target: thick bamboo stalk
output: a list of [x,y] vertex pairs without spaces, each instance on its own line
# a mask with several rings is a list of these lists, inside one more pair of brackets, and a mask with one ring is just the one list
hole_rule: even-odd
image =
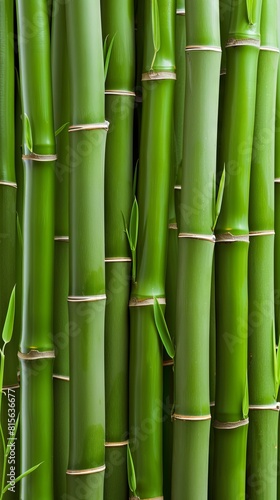
[[70,335],[70,441],[67,477],[67,493],[70,499],[83,500],[95,499],[103,500],[105,461],[105,405],[104,382],[104,343],[105,293],[104,208],[104,164],[106,133],[109,124],[105,122],[104,89],[104,74],[100,6],[99,1],[83,0],[77,2],[70,0],[66,5],[66,19],[70,72],[70,107],[71,125],[69,129],[70,135],[70,217],[69,221],[70,245],[69,321],[76,332]]
[[[220,44],[218,2],[186,2],[186,76],[183,159],[182,166],[182,184],[179,217],[179,263],[178,267],[175,375],[174,440],[173,449],[172,499],[207,498],[210,415],[209,380],[209,342],[211,283],[214,245],[213,228],[215,216],[213,209],[215,202],[216,155],[219,82],[221,53]],[[205,138],[201,144],[201,137]]]
[[104,499],[125,500],[128,496],[127,473],[128,405],[128,344],[129,326],[128,305],[130,289],[131,257],[127,239],[124,229],[124,220],[129,220],[132,203],[133,143],[134,87],[134,6],[131,0],[116,3],[110,0],[103,0],[101,4],[102,12],[103,37],[108,37],[107,46],[113,43],[105,85],[106,119],[111,123],[106,146],[105,177],[105,239],[106,261],[106,292],[108,299],[105,318],[105,383],[106,405],[106,467]]
[[[163,493],[162,456],[162,346],[155,322],[154,311],[155,297],[159,297],[161,304],[165,303],[165,271],[167,248],[168,206],[171,153],[173,99],[175,72],[175,37],[174,26],[175,2],[168,0],[162,0],[155,2],[145,2],[144,45],[144,59],[142,79],[143,87],[143,107],[137,197],[139,208],[139,231],[136,258],[136,279],[133,285],[130,304],[131,332],[130,359],[130,443],[136,474],[136,490],[132,493],[142,499],[153,498],[161,498]],[[157,41],[160,35],[160,48]]]
[[225,166],[225,187],[221,211],[217,225],[216,274],[217,372],[215,418],[214,498],[218,500],[227,497],[228,499],[245,498],[246,447],[248,424],[247,344],[248,338],[248,284],[247,280],[248,262],[248,220],[251,155],[253,141],[257,72],[260,38],[261,1],[250,6],[245,0],[232,6],[229,35],[227,46],[227,67],[221,145],[220,166],[221,171]]
[[67,125],[56,137],[57,159],[55,174],[55,242],[54,265],[54,314],[53,323],[54,343],[56,356],[54,364],[54,458],[54,498],[61,499],[66,493],[66,474],[69,450],[69,322],[67,301],[69,286],[69,223],[68,219],[69,205],[68,195],[69,187],[69,143],[67,122],[69,122],[69,70],[66,31],[65,5],[59,0],[54,0],[52,22],[52,72],[53,94],[54,122],[55,130],[59,130],[62,126]]
[[[53,466],[52,462],[53,450],[53,409],[52,386],[52,368],[54,354],[52,336],[53,242],[53,224],[54,190],[53,173],[55,154],[52,107],[50,64],[50,46],[48,17],[45,1],[17,1],[17,16],[19,47],[20,75],[24,128],[24,138],[23,153],[25,177],[23,235],[23,293],[22,332],[19,355],[21,364],[21,466],[22,472],[41,462],[40,467],[32,474],[24,478],[21,483],[21,499],[37,498],[47,500],[53,498]],[[36,15],[36,24],[31,37],[28,28],[34,19]]]
[[[274,190],[275,124],[276,86],[279,54],[277,46],[277,18],[275,14],[277,2],[263,0],[261,22],[261,48],[259,57],[254,138],[250,188],[249,220],[250,236],[249,259],[249,306],[248,310],[250,331],[248,340],[249,356],[249,383],[250,421],[248,438],[247,467],[247,490],[251,499],[264,498],[276,498],[277,486],[277,450],[278,428],[278,412],[269,408],[276,408],[277,390],[278,392],[275,370],[276,351],[274,321]],[[274,472],[273,476],[264,474],[268,464]],[[258,450],[255,449],[258,442]]]

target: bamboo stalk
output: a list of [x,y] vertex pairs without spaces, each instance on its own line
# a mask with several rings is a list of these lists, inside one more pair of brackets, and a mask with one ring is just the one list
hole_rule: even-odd
[[134,6],[131,0],[119,2],[108,0],[101,0],[103,35],[107,41],[107,45],[113,44],[106,79],[105,113],[110,125],[106,148],[105,175],[105,239],[106,261],[106,293],[108,298],[105,319],[105,383],[106,405],[106,467],[104,499],[122,500],[128,497],[127,474],[128,403],[128,347],[129,323],[128,308],[131,274],[131,258],[123,220],[129,220],[132,200],[133,130],[134,102]]
[[227,497],[228,499],[245,498],[246,448],[248,425],[247,343],[248,339],[248,284],[247,280],[248,262],[248,220],[251,156],[254,128],[257,70],[260,40],[260,27],[261,1],[250,6],[247,2],[243,1],[232,6],[230,23],[229,38],[227,45],[227,66],[220,160],[220,170],[225,166],[225,187],[221,211],[216,228],[217,237],[216,260],[217,373],[215,419],[214,498],[218,500]]
[[[174,438],[173,450],[172,499],[207,498],[210,418],[209,383],[209,339],[211,283],[214,240],[212,229],[215,217],[213,210],[215,191],[216,152],[219,82],[221,50],[220,48],[218,2],[185,2],[186,16],[186,76],[183,159],[182,166],[182,183],[179,222],[179,256],[177,298],[175,376]],[[205,139],[201,145],[201,137]],[[203,110],[200,115],[199,109]]]
[[65,4],[58,0],[54,0],[52,14],[52,72],[53,94],[54,122],[55,130],[59,130],[64,124],[66,127],[56,136],[57,160],[55,174],[55,223],[54,284],[54,316],[53,320],[54,342],[56,356],[54,364],[54,440],[54,498],[61,499],[66,493],[66,474],[69,450],[69,322],[67,301],[69,286],[69,197],[68,193],[69,187],[69,144],[67,123],[69,123],[69,69],[66,30]]
[[[15,122],[14,115],[15,111],[14,100],[15,87],[14,82],[14,44],[11,35],[14,30],[14,3],[6,0],[0,3],[0,64],[1,68],[0,81],[0,210],[0,332],[2,332],[12,290],[16,282],[16,205],[17,187],[15,173]],[[13,386],[17,387],[13,394],[15,398],[15,411],[19,412],[19,395],[17,375],[18,360],[17,359],[18,335],[15,335],[7,346],[5,354],[6,358],[6,364],[4,374],[3,389]],[[9,404],[8,397],[4,397],[2,403],[1,422],[6,446],[9,442],[8,419]],[[3,461],[4,444],[1,438],[0,447],[0,484],[6,485],[10,478],[11,469],[9,465],[4,474]],[[12,463],[17,473],[19,466],[19,447],[16,441],[14,448],[15,458]],[[18,488],[14,487],[5,495],[9,499],[18,497]]]
[[[278,412],[266,408],[276,406],[278,388],[275,373],[275,355],[274,300],[274,200],[275,112],[277,74],[279,54],[277,46],[277,28],[275,12],[277,8],[277,2],[263,0],[261,23],[261,48],[259,56],[255,124],[250,189],[249,220],[250,235],[249,262],[249,332],[248,346],[249,350],[249,381],[250,421],[248,437],[247,468],[247,490],[251,498],[276,498],[277,486],[277,450],[278,428]],[[275,473],[268,476],[263,473],[268,466]]]
[[[175,37],[174,26],[175,2],[168,0],[160,0],[156,2],[145,2],[144,43],[144,59],[142,79],[143,89],[143,107],[137,197],[139,205],[139,228],[136,267],[136,279],[132,289],[130,307],[131,335],[130,352],[130,443],[136,476],[136,485],[134,495],[142,499],[161,497],[163,493],[162,460],[162,348],[154,317],[155,297],[161,299],[160,304],[165,303],[165,271],[167,248],[168,206],[171,153],[173,98],[175,77]],[[158,42],[160,35],[160,49]]]
[[71,125],[69,129],[70,135],[70,217],[69,221],[70,245],[69,320],[76,332],[70,335],[70,439],[67,478],[67,493],[70,498],[103,500],[105,461],[105,404],[104,381],[104,334],[105,300],[104,201],[104,162],[106,134],[109,125],[104,119],[104,74],[100,6],[99,1],[84,0],[77,2],[70,0],[66,5],[66,19],[70,72],[70,91]]
[[[52,107],[50,63],[50,47],[48,18],[45,1],[17,1],[17,17],[19,48],[20,76],[24,124],[24,140],[23,153],[25,178],[23,234],[23,292],[22,335],[20,344],[21,384],[21,466],[22,472],[41,462],[40,467],[31,475],[25,477],[21,483],[21,499],[34,498],[51,499],[53,495],[53,466],[52,462],[53,448],[52,434],[53,430],[52,368],[54,355],[52,337],[53,236],[53,191],[53,173],[55,154]],[[34,29],[30,38],[30,22]],[[36,28],[34,22],[36,16]]]

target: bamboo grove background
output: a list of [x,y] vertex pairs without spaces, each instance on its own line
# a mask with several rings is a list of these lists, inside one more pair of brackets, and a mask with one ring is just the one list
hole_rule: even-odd
[[[7,347],[1,415],[3,432],[0,441],[1,499],[8,483],[4,498],[28,500],[248,500],[280,500],[278,440],[280,362],[277,348],[280,332],[280,91],[280,0],[15,0],[0,0],[0,332],[4,324],[11,293],[16,283],[16,307],[13,338]],[[10,448],[5,471],[3,452],[10,435],[10,396],[12,392],[20,423],[14,446]],[[39,463],[38,468],[14,484],[13,480]]]

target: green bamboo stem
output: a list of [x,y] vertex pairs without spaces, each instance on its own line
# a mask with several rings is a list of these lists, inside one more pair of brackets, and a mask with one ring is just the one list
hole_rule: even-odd
[[216,274],[217,348],[217,375],[215,417],[214,498],[218,500],[224,498],[241,500],[245,498],[246,447],[248,424],[247,350],[248,332],[248,231],[249,189],[252,145],[253,141],[258,58],[259,53],[261,2],[255,2],[251,11],[249,4],[244,1],[232,6],[227,54],[227,68],[220,159],[220,170],[225,166],[225,186],[221,212],[217,223]]
[[55,242],[54,265],[54,314],[53,321],[54,343],[56,355],[54,366],[54,450],[54,498],[61,499],[66,493],[66,474],[69,450],[69,323],[67,299],[69,287],[69,225],[68,216],[69,202],[68,198],[69,182],[69,144],[67,123],[69,123],[69,70],[66,31],[65,6],[60,0],[55,0],[53,4],[52,29],[52,73],[54,120],[55,131],[65,124],[67,125],[56,137],[57,158],[55,177]]
[[[280,263],[278,257],[280,254],[280,64],[278,64],[277,90],[276,101],[275,140],[275,259],[274,263],[275,269],[274,273],[275,289],[275,324],[276,340],[278,345],[280,333]],[[278,50],[280,47],[280,9],[278,4],[277,6],[277,42]]]
[[[0,315],[0,333],[2,331],[12,290],[16,282],[16,203],[17,187],[15,175],[15,143],[14,94],[15,90],[14,79],[14,47],[11,35],[14,30],[14,3],[6,0],[0,3],[0,44],[1,48],[0,57],[1,72],[0,77],[0,194]],[[4,375],[4,388],[17,385],[17,376],[18,362],[17,358],[18,342],[18,337],[16,334],[6,349],[6,365]],[[3,402],[1,420],[6,446],[9,435],[8,428],[8,397],[4,397]],[[9,464],[5,474],[3,467],[3,447],[1,439],[0,450],[0,480],[5,486],[9,478],[10,468]],[[8,491],[6,495],[7,499],[15,498],[18,494],[18,488],[14,488],[14,491]],[[19,447],[17,442],[14,450],[16,460],[13,465],[18,465],[19,457]],[[19,390],[14,391],[17,413],[19,409]]]
[[127,304],[129,300],[131,268],[131,257],[127,239],[124,229],[124,220],[129,220],[132,203],[133,143],[134,89],[134,6],[132,0],[125,0],[120,3],[109,0],[101,0],[103,37],[108,36],[107,45],[113,40],[112,50],[105,85],[105,115],[110,124],[106,147],[105,168],[105,243],[106,265],[106,293],[108,298],[105,317],[105,383],[106,405],[106,467],[104,499],[124,500],[128,496],[127,473],[128,405],[128,348],[129,320]]
[[[53,498],[53,466],[52,462],[53,450],[53,410],[52,387],[53,344],[51,335],[52,329],[53,247],[53,196],[54,140],[51,85],[49,27],[45,1],[17,1],[17,16],[19,47],[20,77],[23,112],[23,118],[25,123],[23,153],[24,159],[25,185],[24,189],[23,250],[23,290],[22,333],[20,345],[21,382],[21,471],[23,472],[41,462],[42,463],[32,476],[28,475],[21,481],[21,499],[38,498],[46,500]],[[31,38],[28,30],[28,21],[32,22],[36,13],[37,27]]]
[[105,122],[104,89],[104,73],[100,5],[98,1],[84,0],[77,2],[70,0],[66,5],[66,19],[70,72],[70,106],[71,110],[70,145],[70,214],[69,223],[70,245],[69,320],[75,332],[70,334],[70,438],[67,477],[67,494],[69,499],[86,500],[92,499],[103,500],[105,461],[105,404],[104,381],[104,339],[105,297],[104,206],[104,165],[106,133],[109,124]]
[[[276,352],[274,322],[274,201],[275,113],[277,73],[279,55],[277,45],[277,18],[275,14],[277,2],[263,0],[261,22],[261,48],[259,57],[254,138],[250,188],[249,221],[250,234],[249,261],[249,306],[248,310],[250,334],[248,339],[249,359],[249,401],[252,408],[249,415],[250,420],[248,440],[247,465],[247,491],[252,499],[259,498],[268,499],[276,498],[277,486],[277,457],[278,411],[266,409],[276,405],[278,388],[275,372],[275,356]],[[267,478],[264,473],[268,463],[275,472]],[[256,452],[256,441],[259,445]],[[260,409],[254,410],[255,405]],[[258,483],[262,483],[261,490]]]
[[[165,271],[167,248],[168,204],[171,155],[172,124],[175,58],[175,36],[174,27],[175,2],[167,0],[161,0],[156,3],[157,9],[155,13],[159,28],[161,42],[159,51],[155,53],[153,37],[157,36],[152,20],[152,5],[149,1],[145,3],[143,84],[143,107],[137,197],[139,208],[139,229],[137,251],[136,281],[133,285],[130,306],[131,333],[130,354],[130,443],[136,475],[136,495],[142,499],[162,497],[163,491],[162,462],[162,344],[155,324],[154,311],[154,297],[165,298]],[[152,78],[158,71],[160,79],[156,81]]]
[[[186,16],[186,76],[183,159],[182,164],[182,186],[178,225],[179,229],[179,242],[176,333],[174,431],[172,486],[172,499],[207,498],[210,418],[209,379],[210,309],[212,266],[214,246],[213,227],[215,216],[213,210],[215,199],[217,126],[220,65],[221,54],[219,28],[218,2],[185,2]],[[205,138],[202,145],[201,137]],[[199,109],[203,110],[200,115]]]

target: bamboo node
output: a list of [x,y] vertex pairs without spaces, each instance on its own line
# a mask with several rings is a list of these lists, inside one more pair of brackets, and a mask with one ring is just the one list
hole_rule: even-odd
[[163,72],[157,72],[151,71],[142,74],[142,81],[157,80],[176,80],[176,73],[172,72],[167,72],[161,71]]
[[210,235],[191,233],[179,233],[179,238],[186,238],[202,240],[208,241],[214,243],[216,239],[214,235]]
[[107,131],[109,127],[109,122],[107,121],[98,123],[90,124],[83,124],[73,125],[68,128],[68,133],[73,132],[89,130],[98,130],[102,129]]
[[249,410],[265,410],[280,411],[280,404],[279,402],[277,403],[265,405],[249,405]]
[[170,223],[168,226],[169,229],[173,230],[177,230],[178,228],[177,223]]
[[163,365],[164,367],[169,366],[173,366],[174,364],[174,360],[172,359],[168,360],[164,360],[163,362]]
[[68,376],[61,375],[57,374],[53,374],[53,379],[55,379],[69,382],[70,381],[70,377]]
[[260,46],[260,50],[263,51],[267,51],[272,52],[279,53],[279,51],[278,47],[270,46]]
[[258,48],[260,48],[260,40],[252,39],[240,39],[230,38],[227,43],[226,46],[226,48],[234,47],[239,46],[252,46]]
[[10,385],[4,385],[2,388],[3,391],[13,390],[21,388],[20,387],[20,385],[18,384],[12,384]]
[[131,257],[108,257],[106,258],[105,259],[105,263],[120,262],[130,262],[132,261]]
[[217,52],[221,53],[222,51],[221,47],[217,46],[199,45],[190,45],[185,47],[185,51],[187,52],[192,51],[208,51]]
[[176,10],[176,14],[178,15],[185,16],[185,9],[183,8],[179,8],[177,9]]
[[46,359],[50,359],[55,358],[55,352],[53,351],[45,351],[31,350],[27,353],[23,353],[19,351],[18,354],[18,358],[22,360],[33,361],[31,360]]
[[163,496],[150,498],[144,499],[139,499],[141,498],[137,496],[135,497],[130,497],[129,500],[164,500],[164,497]]
[[225,243],[242,242],[249,243],[249,234],[235,235],[229,232],[226,233],[216,234],[216,242],[219,243]]
[[57,160],[57,156],[56,154],[44,155],[40,155],[35,153],[31,153],[27,155],[22,155],[22,159],[24,160],[28,160],[42,162],[46,162],[55,161]]
[[181,190],[182,188],[182,186],[180,185],[175,185],[174,188],[176,190]]
[[126,441],[116,442],[105,442],[105,447],[111,448],[109,447],[121,447],[126,446],[130,443],[129,442],[127,439]]
[[76,303],[85,302],[93,302],[102,300],[106,300],[106,298],[107,298],[105,294],[100,294],[102,295],[84,296],[68,296],[68,302]]
[[280,183],[280,178],[275,178],[274,181],[276,183]]
[[214,421],[213,426],[213,427],[217,429],[228,430],[237,428],[248,425],[249,423],[249,419],[247,418],[242,420],[234,422],[221,422],[217,420]]
[[[129,303],[129,307],[137,307],[154,305],[154,298],[145,299],[131,298]],[[159,304],[166,305],[166,299],[164,298],[157,298]]]
[[249,233],[250,238],[252,236],[266,236],[275,235],[275,231],[273,230],[266,230],[262,231],[253,231]]
[[6,181],[0,181],[0,185],[3,185],[14,188],[16,189],[17,187],[17,183]]
[[79,470],[68,470],[67,469],[66,474],[71,475],[78,476],[82,475],[86,475],[93,474],[105,471],[106,467],[106,465],[103,465],[95,468]]
[[205,415],[196,415],[198,416],[192,415],[183,415],[175,413],[173,413],[171,419],[172,417],[172,420],[191,421],[202,421],[211,420],[211,414]]
[[69,236],[55,236],[54,239],[56,241],[69,242]]
[[123,90],[105,90],[105,95],[113,95],[124,96],[128,96],[135,97],[136,96],[135,92],[131,91]]

